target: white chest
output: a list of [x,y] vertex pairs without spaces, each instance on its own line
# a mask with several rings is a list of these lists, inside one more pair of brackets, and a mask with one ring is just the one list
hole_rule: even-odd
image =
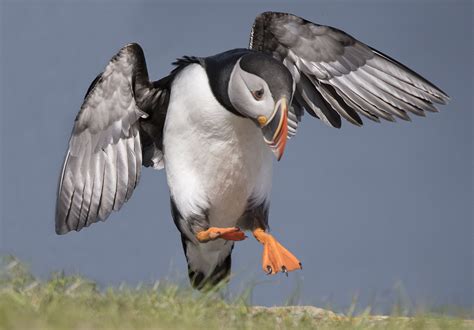
[[244,211],[250,198],[259,202],[268,201],[271,187],[272,154],[264,142],[259,128],[249,119],[236,116],[223,108],[213,96],[204,69],[198,64],[188,66],[182,71],[173,83],[164,131],[164,149],[165,165],[170,191],[182,215],[186,217],[208,211],[211,226],[233,226]]

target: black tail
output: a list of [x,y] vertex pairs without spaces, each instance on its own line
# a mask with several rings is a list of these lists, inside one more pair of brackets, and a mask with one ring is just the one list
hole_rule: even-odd
[[[183,234],[181,237],[183,248],[188,264],[188,274],[192,287],[199,290],[210,289],[221,283],[227,283],[229,280],[231,268],[231,255],[233,248],[233,242],[227,241],[215,241],[204,243],[198,243],[198,245],[188,239]],[[215,251],[216,249],[220,250],[218,254],[219,258],[214,261],[212,256],[216,255]],[[215,253],[207,253],[212,251]]]

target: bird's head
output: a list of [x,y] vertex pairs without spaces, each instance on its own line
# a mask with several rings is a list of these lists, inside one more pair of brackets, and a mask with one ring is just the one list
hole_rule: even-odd
[[241,57],[236,63],[231,74],[228,87],[228,95],[231,104],[240,114],[253,120],[262,130],[264,140],[271,148],[278,160],[282,157],[286,143],[288,131],[287,124],[288,107],[291,102],[294,86],[292,76],[286,67],[280,62],[267,55],[259,53],[250,53]]

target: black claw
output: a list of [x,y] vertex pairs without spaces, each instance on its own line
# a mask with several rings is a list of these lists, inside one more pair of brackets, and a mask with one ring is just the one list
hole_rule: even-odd
[[270,275],[272,272],[272,267],[269,265],[267,265],[267,275]]
[[299,264],[301,271],[303,269],[301,261]]
[[285,266],[282,266],[281,270],[284,274],[285,272],[286,277],[288,277],[288,272]]

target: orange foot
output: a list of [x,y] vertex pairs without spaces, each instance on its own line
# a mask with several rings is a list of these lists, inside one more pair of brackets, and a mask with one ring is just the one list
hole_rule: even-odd
[[244,232],[237,227],[225,228],[211,227],[205,231],[201,231],[196,234],[196,238],[202,243],[219,238],[226,239],[224,240],[239,241],[243,240],[247,237]]
[[280,271],[288,275],[287,272],[302,269],[302,264],[294,255],[285,248],[271,235],[267,233],[261,228],[257,228],[252,232],[255,237],[264,247],[262,262],[262,269],[268,274],[275,274]]

